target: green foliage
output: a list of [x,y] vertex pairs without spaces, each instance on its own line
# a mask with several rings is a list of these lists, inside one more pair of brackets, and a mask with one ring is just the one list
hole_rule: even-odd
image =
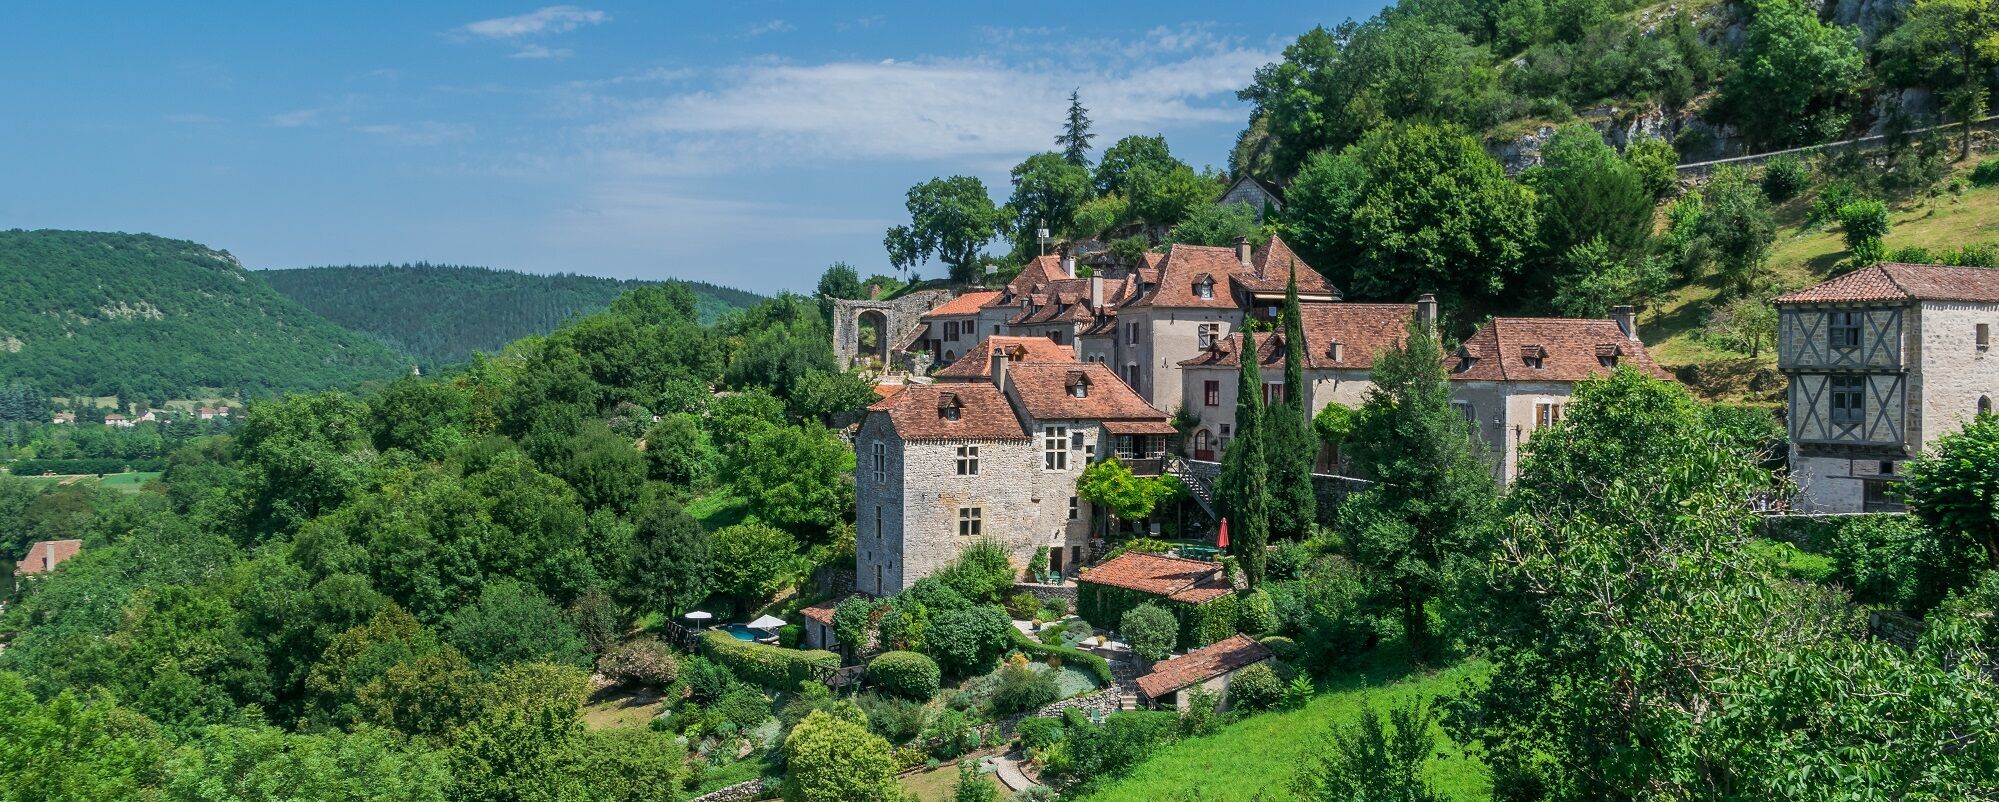
[[1130,645],[1133,653],[1141,658],[1152,661],[1163,660],[1170,656],[1176,646],[1180,625],[1172,613],[1156,605],[1147,603],[1139,605],[1124,613],[1119,621],[1118,629],[1122,639]]
[[1079,90],[1072,90],[1062,132],[1055,139],[1055,144],[1062,149],[1062,155],[1067,163],[1080,167],[1087,166],[1090,143],[1096,136],[1090,132],[1092,125],[1086,108],[1081,104]]
[[1058,661],[1064,665],[1079,667],[1091,673],[1101,685],[1110,685],[1114,680],[1108,662],[1102,657],[1090,652],[1057,644],[1045,644],[1010,627],[1010,646],[1025,654],[1041,656],[1053,663]]
[[1867,79],[1866,61],[1856,42],[1856,31],[1821,24],[1816,13],[1797,0],[1758,0],[1749,5],[1751,21],[1734,70],[1723,81],[1719,110],[1757,144],[1777,148],[1818,143],[1833,139],[1846,130],[1857,107]]
[[815,711],[802,720],[785,739],[783,751],[787,766],[784,796],[786,802],[901,802],[902,794],[895,780],[895,768],[890,759],[888,743],[867,731],[863,724],[837,717],[825,711]]
[[810,371],[803,376],[791,394],[794,408],[802,415],[823,420],[830,420],[835,416],[857,412],[879,399],[873,392],[873,384],[854,372]]
[[1645,137],[1628,142],[1622,158],[1637,174],[1646,190],[1654,197],[1659,197],[1675,185],[1677,178],[1678,153],[1667,140],[1656,137]]
[[666,414],[646,430],[644,454],[648,477],[676,487],[693,490],[707,487],[716,468],[720,467],[721,459],[707,432],[702,429],[698,417],[685,413]]
[[749,436],[743,447],[729,451],[730,482],[736,494],[748,500],[760,519],[812,542],[824,540],[828,532],[842,520],[851,520],[854,501],[853,472],[856,457],[849,447],[825,427],[809,422],[803,426],[771,428]]
[[1737,295],[1745,294],[1762,278],[1770,247],[1775,237],[1775,223],[1767,200],[1760,189],[1741,170],[1722,168],[1716,171],[1705,188],[1691,247],[1698,262],[1712,264]]
[[1466,130],[1455,126],[1408,123],[1379,128],[1343,151],[1314,153],[1286,192],[1287,206],[1279,230],[1308,263],[1322,267],[1328,278],[1354,296],[1384,300],[1408,299],[1426,291],[1435,293],[1446,310],[1468,322],[1503,303],[1533,249],[1538,220],[1533,190],[1507,179],[1503,169]]
[[839,655],[821,650],[798,650],[739,640],[725,631],[712,629],[702,633],[701,640],[704,654],[742,680],[774,690],[797,688],[799,683],[814,678],[816,671],[829,671],[840,667]]
[[1271,709],[1280,703],[1284,689],[1275,672],[1267,662],[1253,665],[1238,672],[1230,679],[1227,691],[1228,700],[1232,708],[1254,711]]
[[995,685],[991,697],[992,710],[995,715],[1007,715],[1035,710],[1060,698],[1061,694],[1054,671],[1041,671],[1021,663],[1007,663],[997,672]]
[[624,579],[616,585],[613,596],[621,604],[632,610],[656,610],[675,615],[704,598],[710,589],[710,544],[708,534],[677,504],[655,491],[644,494],[631,522],[631,548],[629,561],[620,573]]
[[1068,232],[1074,230],[1077,211],[1091,196],[1091,177],[1087,168],[1056,153],[1041,153],[1030,157],[1014,167],[1011,173],[1013,193],[1003,211],[1012,217],[1016,256],[1031,256],[1039,253],[1035,231],[1043,225],[1052,232]]
[[[1271,536],[1288,541],[1308,538],[1317,522],[1317,495],[1311,478],[1319,450],[1307,407],[1305,333],[1297,288],[1295,263],[1289,266],[1281,323],[1284,360],[1284,395],[1282,401],[1266,407],[1262,422],[1265,441],[1266,475],[1270,491],[1269,526]],[[1267,554],[1260,546],[1242,554],[1253,586],[1261,582]]]
[[1879,43],[1876,51],[1882,56],[1883,70],[1892,78],[1937,90],[1949,114],[1964,123],[1961,156],[1969,157],[1971,150],[1970,122],[1983,118],[1989,108],[1990,72],[1999,62],[1999,12],[1989,0],[1926,0],[1911,4],[1905,20]]
[[[1596,130],[1582,123],[1562,126],[1542,148],[1543,163],[1523,174],[1522,181],[1534,190],[1538,208],[1540,259],[1549,266],[1518,287],[1527,303],[1545,307],[1568,292],[1559,310],[1573,316],[1598,316],[1609,304],[1629,300],[1637,289],[1630,286],[1634,264],[1641,258],[1652,228],[1654,196],[1637,169],[1619,157]],[[1583,285],[1601,289],[1579,298],[1572,288]]]
[[1301,673],[1293,678],[1286,686],[1280,701],[1281,708],[1288,710],[1296,710],[1303,709],[1311,700],[1317,690],[1308,676]]
[[244,270],[233,255],[195,243],[139,234],[17,229],[0,233],[0,293],[16,302],[0,313],[0,331],[6,331],[8,376],[57,395],[114,395],[152,399],[201,398],[215,392],[247,398],[276,392],[348,387],[409,372],[407,360],[371,337],[342,329],[272,290],[259,274]]
[[966,760],[959,764],[958,775],[952,794],[950,802],[1000,802],[1001,798],[998,786],[992,781],[983,776],[978,768],[978,761]]
[[1427,648],[1428,621],[1424,606],[1443,589],[1447,575],[1459,561],[1484,551],[1493,525],[1495,489],[1491,472],[1471,438],[1462,416],[1450,407],[1450,388],[1442,367],[1442,352],[1429,331],[1413,325],[1402,346],[1377,355],[1372,375],[1374,383],[1363,404],[1349,451],[1359,472],[1377,484],[1346,501],[1339,511],[1339,525],[1354,563],[1377,576],[1401,611],[1405,633],[1414,647]]
[[799,569],[795,541],[786,532],[767,525],[750,523],[724,527],[708,537],[712,590],[732,596],[741,609],[752,609],[790,582]]
[[1881,261],[1885,254],[1883,241],[1889,229],[1888,208],[1879,200],[1863,199],[1851,201],[1839,207],[1838,217],[1842,230],[1842,236],[1852,256],[1854,265],[1866,265]]
[[[1230,552],[1245,561],[1252,587],[1261,580],[1265,549],[1269,538],[1271,496],[1266,452],[1268,435],[1263,424],[1264,412],[1261,401],[1262,383],[1258,359],[1240,359],[1236,416],[1236,435],[1225,449],[1220,473],[1214,484],[1215,504],[1224,521],[1232,521]],[[1241,354],[1258,354],[1251,329],[1243,328]]]
[[1979,162],[1970,174],[1970,179],[1973,184],[1979,186],[1990,186],[1999,183],[1999,158],[1989,158]]
[[1124,776],[1176,737],[1179,727],[1179,716],[1170,712],[1139,711],[1115,713],[1107,717],[1102,725],[1093,724],[1079,714],[1065,720],[1066,730],[1063,738],[1045,754],[1043,778],[1068,786],[1094,787]]
[[870,652],[870,645],[874,638],[876,619],[890,607],[888,602],[857,594],[844,599],[835,609],[833,623],[835,637],[858,653]]
[[941,673],[938,663],[923,654],[905,651],[886,651],[868,662],[868,680],[884,690],[910,699],[927,700],[936,693],[940,685]]
[[953,281],[967,283],[977,279],[977,256],[981,248],[1003,230],[1006,220],[1004,211],[994,205],[983,183],[973,176],[955,176],[948,178],[936,178],[910,188],[905,205],[911,218],[910,224],[889,228],[884,240],[891,264],[905,271],[933,258],[946,265]]
[[1321,442],[1336,446],[1344,443],[1351,434],[1356,423],[1356,411],[1352,408],[1336,402],[1329,402],[1313,416],[1312,425]]
[[955,558],[936,575],[939,580],[966,599],[978,603],[997,603],[1004,592],[1012,588],[1018,575],[1006,547],[993,540],[982,540],[964,547]]
[[1990,500],[1999,497],[1999,473],[1989,469],[1999,461],[1999,416],[1981,415],[1962,430],[1939,437],[1920,456],[1908,463],[1907,476],[1900,488],[1914,516],[1936,536],[1943,564],[1957,566],[1957,573],[1938,589],[1959,588],[1974,571],[1999,563],[1999,511]]
[[1309,668],[1323,671],[1355,655],[1371,644],[1375,634],[1374,612],[1375,592],[1364,572],[1344,557],[1332,556],[1315,561],[1303,569],[1297,579],[1271,583],[1268,587],[1277,631],[1296,640],[1296,659]]
[[1257,208],[1247,203],[1212,203],[1191,209],[1184,218],[1172,228],[1168,238],[1172,243],[1230,248],[1238,238],[1261,239],[1262,229],[1257,220]]
[[994,607],[977,606],[939,612],[932,617],[924,634],[925,651],[933,657],[947,674],[962,677],[983,673],[991,667],[1009,643],[1009,632],[1017,632],[1003,612]]
[[1707,340],[1725,348],[1758,357],[1764,344],[1774,344],[1777,336],[1778,317],[1775,308],[1768,299],[1757,295],[1749,295],[1730,300],[1710,310],[1701,332]]
[[1151,517],[1159,503],[1175,498],[1181,490],[1178,481],[1170,477],[1136,477],[1120,459],[1114,457],[1091,463],[1077,481],[1078,496],[1094,508],[1103,508],[1122,520],[1138,520]]
[[590,422],[565,441],[552,459],[542,460],[547,470],[573,488],[588,510],[608,509],[618,513],[628,513],[637,501],[648,474],[644,456],[635,449],[631,441],[617,435],[602,423]]
[[1427,705],[1418,701],[1389,710],[1389,724],[1385,724],[1372,705],[1363,706],[1360,721],[1351,726],[1334,726],[1325,749],[1300,774],[1294,783],[1294,791],[1303,799],[1327,802],[1362,799],[1386,802],[1435,802],[1442,798],[1428,786],[1424,770],[1435,744],[1435,720]]
[[1269,593],[1259,588],[1239,595],[1236,604],[1239,620],[1236,628],[1242,632],[1254,635],[1260,635],[1274,631],[1277,624],[1275,609]]
[[1022,748],[1032,751],[1046,749],[1061,739],[1064,729],[1060,720],[1053,718],[1032,717],[1022,720],[1016,727],[1015,734]]
[[473,666],[488,674],[510,663],[541,661],[578,666],[590,666],[588,651],[576,629],[548,598],[532,587],[517,580],[502,579],[485,585],[474,603],[452,614],[445,625],[445,639],[463,653]]
[[1760,181],[1760,187],[1765,195],[1774,203],[1783,203],[1800,194],[1809,187],[1812,178],[1810,168],[1802,158],[1794,155],[1782,155],[1765,162]]
[[[1129,215],[1129,204],[1121,195],[1108,195],[1091,198],[1080,205],[1073,216],[1072,229],[1073,235],[1080,238],[1102,238],[1106,233],[1123,226]],[[1138,237],[1140,251],[1146,247],[1144,237]]]

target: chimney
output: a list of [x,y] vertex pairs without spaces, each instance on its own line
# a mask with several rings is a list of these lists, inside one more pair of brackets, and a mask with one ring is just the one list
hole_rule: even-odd
[[996,347],[991,351],[990,364],[990,374],[995,387],[1004,392],[1006,383],[1007,361],[1006,350],[1002,347]]
[[1060,249],[1060,268],[1064,278],[1074,278],[1076,270],[1075,257],[1071,254],[1069,246],[1065,245]]
[[1101,313],[1105,302],[1104,289],[1104,279],[1101,272],[1095,272],[1090,280],[1090,301],[1093,312]]
[[1250,267],[1252,264],[1252,247],[1247,237],[1238,237],[1235,241],[1235,248],[1239,261],[1243,267]]
[[1610,308],[1610,315],[1621,332],[1629,339],[1635,341],[1639,340],[1635,315],[1635,308],[1631,305],[1617,305]]
[[1434,333],[1438,322],[1438,303],[1434,295],[1430,293],[1424,293],[1417,298],[1416,305],[1416,315],[1418,323],[1426,329]]

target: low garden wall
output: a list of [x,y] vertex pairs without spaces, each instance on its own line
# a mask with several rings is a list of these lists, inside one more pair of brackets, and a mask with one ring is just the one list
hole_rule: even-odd
[[1074,585],[1050,585],[1034,583],[1014,583],[1013,592],[1026,592],[1045,602],[1059,599],[1068,603],[1073,608],[1078,596],[1077,589]]
[[1121,691],[1114,685],[1095,692],[1059,700],[1034,711],[1016,715],[1000,721],[1001,732],[1009,735],[1015,731],[1021,721],[1031,718],[1060,718],[1066,710],[1077,709],[1097,719],[1118,712],[1122,699]]
[[767,783],[761,778],[757,778],[722,788],[695,798],[689,802],[751,802],[764,798]]

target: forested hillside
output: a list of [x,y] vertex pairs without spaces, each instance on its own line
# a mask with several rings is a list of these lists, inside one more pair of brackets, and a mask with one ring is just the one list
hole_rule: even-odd
[[[549,332],[569,319],[605,309],[620,294],[650,282],[568,274],[538,275],[479,267],[419,263],[398,265],[340,266],[260,271],[259,275],[280,292],[344,327],[373,335],[429,365],[466,361],[474,351],[491,352],[520,337]],[[676,282],[693,289],[702,321],[712,322],[728,310],[746,308],[762,299],[751,293],[700,282]]]
[[343,387],[408,371],[408,361],[372,338],[340,328],[276,292],[225,251],[186,241],[141,234],[48,230],[0,232],[0,376],[25,382],[52,396],[115,395],[152,401],[196,397],[207,391],[250,394]]

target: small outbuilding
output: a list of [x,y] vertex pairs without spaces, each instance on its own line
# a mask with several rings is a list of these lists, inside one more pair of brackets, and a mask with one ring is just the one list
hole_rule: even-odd
[[1187,705],[1190,694],[1183,692],[1196,687],[1205,688],[1218,696],[1218,711],[1229,708],[1228,688],[1233,677],[1242,670],[1273,659],[1273,653],[1265,646],[1246,635],[1239,634],[1213,644],[1155,664],[1151,672],[1137,679],[1143,703],[1149,706],[1168,706],[1183,710]]

